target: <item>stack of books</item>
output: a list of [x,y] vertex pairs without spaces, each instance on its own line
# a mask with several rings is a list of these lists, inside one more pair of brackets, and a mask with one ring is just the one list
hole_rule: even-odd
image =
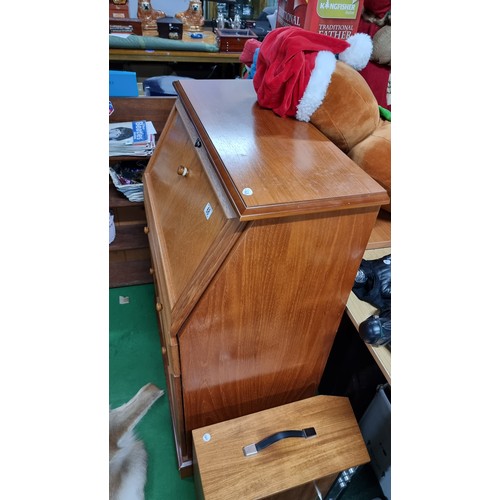
[[155,148],[155,137],[156,131],[151,121],[142,120],[140,121],[109,123],[109,156],[151,156]]

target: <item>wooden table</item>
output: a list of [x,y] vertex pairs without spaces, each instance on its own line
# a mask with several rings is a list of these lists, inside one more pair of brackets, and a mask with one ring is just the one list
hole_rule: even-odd
[[[378,219],[371,236],[365,252],[363,258],[367,260],[373,260],[382,257],[391,253],[390,242],[390,217],[382,211],[381,211]],[[376,313],[377,309],[373,306],[366,302],[359,300],[353,292],[351,292],[347,304],[346,311],[349,317],[356,328],[359,332],[359,325],[369,317]],[[384,346],[378,347],[366,344],[368,349],[374,358],[377,364],[386,378],[389,384],[391,384],[391,351]]]
[[[225,52],[182,51],[161,50],[128,49],[116,48],[109,48],[109,61],[118,61],[157,62],[186,62],[201,63],[205,62],[210,63],[227,63],[231,64],[240,63],[239,58],[240,52],[229,53]],[[203,30],[204,37],[201,41],[208,44],[215,44],[215,34],[210,30]],[[199,39],[194,39],[190,37],[190,32],[183,32],[183,42],[190,43],[201,43]]]

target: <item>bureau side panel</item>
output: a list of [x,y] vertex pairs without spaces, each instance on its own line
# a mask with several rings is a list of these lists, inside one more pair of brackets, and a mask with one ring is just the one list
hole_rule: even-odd
[[179,336],[186,435],[193,429],[309,397],[315,394],[378,210],[360,209],[356,211],[253,222],[246,229],[193,311]]

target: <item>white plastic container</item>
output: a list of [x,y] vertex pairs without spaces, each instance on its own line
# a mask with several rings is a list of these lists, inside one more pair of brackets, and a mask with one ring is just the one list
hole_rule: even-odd
[[114,241],[116,234],[115,226],[114,221],[114,217],[110,212],[109,215],[109,244],[110,244]]

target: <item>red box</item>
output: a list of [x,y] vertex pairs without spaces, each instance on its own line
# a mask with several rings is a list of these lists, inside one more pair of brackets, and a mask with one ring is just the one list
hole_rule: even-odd
[[363,8],[363,0],[308,0],[278,0],[277,27],[290,26],[297,26],[311,31],[341,39],[346,39],[357,32]]
[[250,29],[222,29],[216,28],[215,32],[216,36],[216,43],[218,46],[220,52],[242,52],[244,46],[247,40],[252,39],[258,39],[257,35]]
[[112,34],[116,33],[125,34],[134,34],[142,37],[142,24],[139,19],[119,18],[109,18],[109,33]]

